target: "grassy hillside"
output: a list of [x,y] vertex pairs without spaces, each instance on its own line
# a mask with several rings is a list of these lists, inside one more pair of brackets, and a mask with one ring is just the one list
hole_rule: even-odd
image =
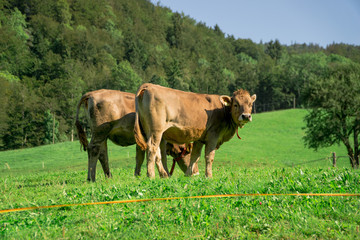
[[[336,152],[338,156],[347,156],[345,146],[333,146],[329,148],[319,149],[316,153],[314,150],[306,148],[302,139],[305,131],[302,129],[305,125],[303,121],[304,117],[307,113],[307,110],[291,109],[293,110],[287,110],[257,114],[253,115],[253,122],[248,124],[238,132],[243,140],[238,140],[235,136],[232,142],[219,149],[217,155],[226,154],[231,156],[230,160],[239,163],[240,165],[248,167],[250,165],[280,167],[291,166],[299,164],[305,164],[310,161],[331,156],[331,152]],[[329,162],[312,162],[310,166],[327,166]],[[338,166],[349,166],[349,161],[346,159],[341,159]]]
[[[0,152],[1,175],[0,180],[0,210],[34,206],[140,199],[198,196],[221,194],[250,193],[360,193],[360,176],[359,171],[341,167],[331,169],[329,161],[324,161],[290,167],[286,166],[328,156],[331,150],[343,155],[341,146],[323,150],[316,153],[303,147],[302,140],[302,117],[307,113],[303,110],[290,110],[255,115],[253,122],[239,132],[243,140],[234,139],[223,145],[217,153],[214,164],[213,179],[204,178],[204,160],[201,160],[200,176],[188,178],[177,168],[172,178],[150,180],[143,173],[141,177],[133,177],[134,159],[134,147],[122,148],[110,144],[110,159],[112,167],[113,178],[105,180],[100,169],[96,183],[86,183],[87,153],[79,151],[79,144],[70,142],[23,150]],[[174,239],[244,239],[248,238],[273,239],[359,239],[360,217],[360,197],[339,197],[319,196],[315,197],[278,195],[280,196],[251,196],[224,198],[183,199],[166,201],[66,207],[6,213],[0,213],[0,239],[167,239],[169,235]]]
[[[226,165],[245,167],[285,167],[300,164],[304,164],[304,166],[330,166],[330,162],[326,160],[312,163],[305,163],[314,160],[329,157],[332,152],[336,152],[338,156],[346,156],[345,146],[334,146],[330,148],[322,149],[317,152],[310,149],[305,148],[302,139],[304,132],[302,128],[304,125],[303,118],[306,114],[306,110],[287,110],[282,111],[254,114],[252,123],[247,124],[243,129],[238,130],[242,139],[240,141],[236,136],[230,141],[223,144],[216,154],[214,163],[214,167]],[[76,141],[38,147],[34,148],[0,152],[0,175],[24,174],[47,171],[70,170],[87,170],[87,152],[80,151],[80,143]],[[125,147],[119,147],[109,142],[109,155],[111,168],[135,168],[135,146]],[[347,158],[339,159],[338,166],[350,166]],[[199,163],[201,172],[205,167],[203,155]],[[101,169],[100,162],[97,167]]]

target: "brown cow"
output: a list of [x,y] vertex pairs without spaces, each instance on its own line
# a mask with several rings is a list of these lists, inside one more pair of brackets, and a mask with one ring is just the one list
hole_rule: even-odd
[[[135,119],[135,94],[112,90],[108,90],[102,89],[84,94],[80,100],[77,108],[76,125],[80,142],[84,150],[88,150],[88,180],[95,181],[97,159],[99,159],[106,177],[111,177],[108,160],[107,145],[107,138],[116,144],[122,146],[128,146],[136,143],[133,132]],[[79,121],[79,112],[81,105],[84,105],[86,114],[92,134],[91,140],[89,145],[85,132]],[[138,145],[136,148],[136,161],[135,176],[140,175],[141,166],[143,162],[145,153]],[[169,154],[176,157],[180,156],[186,145],[175,146],[169,145]],[[181,169],[189,165],[190,157],[186,156],[191,154],[187,150],[184,158],[179,159],[178,163]],[[164,146],[163,156],[165,156],[163,164],[167,174],[166,150]],[[196,173],[197,169],[196,167],[193,172]],[[164,141],[164,145],[167,143]]]
[[203,145],[205,144],[206,176],[212,178],[212,165],[216,149],[217,149],[225,142],[230,140],[234,135],[238,127],[242,128],[246,123],[252,120],[251,114],[253,102],[256,100],[256,95],[250,96],[248,92],[244,90],[239,90],[233,93],[233,97],[215,95],[191,93],[172,89],[148,83],[139,87],[136,96],[136,115],[134,132],[137,144],[144,150],[148,150],[147,159],[147,173],[148,177],[154,177],[154,162],[159,156],[159,145],[162,138],[169,142],[178,144],[194,142],[192,151],[190,164],[186,172],[187,177],[191,175],[194,164],[198,162]]

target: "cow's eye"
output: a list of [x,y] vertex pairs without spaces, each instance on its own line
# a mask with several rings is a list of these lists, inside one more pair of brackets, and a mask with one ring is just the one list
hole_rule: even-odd
[[236,104],[233,105],[235,106],[233,107],[238,108],[238,105]]

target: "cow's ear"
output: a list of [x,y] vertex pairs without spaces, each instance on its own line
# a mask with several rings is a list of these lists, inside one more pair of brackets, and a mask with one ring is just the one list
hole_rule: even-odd
[[228,96],[224,95],[222,95],[221,97],[220,95],[220,100],[223,105],[226,106],[231,106],[232,102],[232,98]]
[[251,98],[252,102],[255,102],[256,98],[256,94],[252,95]]

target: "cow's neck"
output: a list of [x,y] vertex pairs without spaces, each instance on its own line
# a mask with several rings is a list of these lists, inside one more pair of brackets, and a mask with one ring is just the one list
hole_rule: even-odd
[[224,116],[224,122],[223,120],[221,124],[222,126],[218,129],[222,129],[221,134],[220,132],[218,141],[217,145],[217,148],[219,148],[223,143],[229,141],[235,134],[237,126],[238,127],[236,123],[233,121],[231,113],[230,107],[225,107]]
[[226,109],[226,117],[228,125],[229,137],[229,139],[227,141],[231,139],[234,135],[238,126],[233,119],[231,113],[231,107],[227,107],[230,109]]

